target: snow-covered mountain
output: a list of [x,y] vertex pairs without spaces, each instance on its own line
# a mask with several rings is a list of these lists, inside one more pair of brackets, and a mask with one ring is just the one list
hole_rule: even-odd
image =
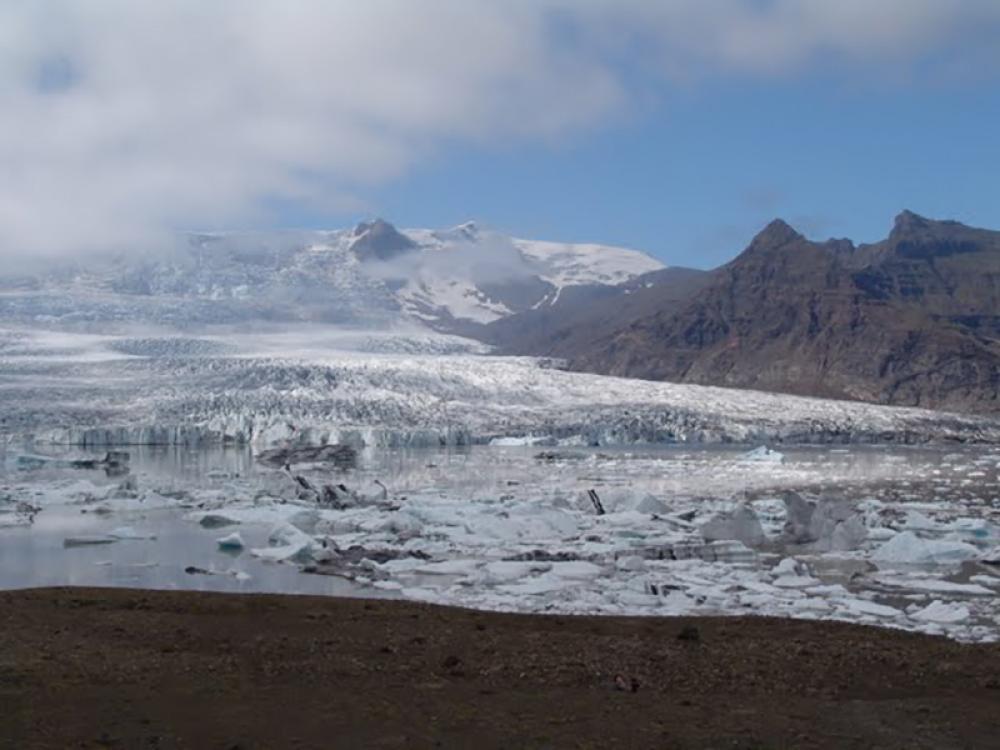
[[0,320],[48,324],[151,323],[186,328],[215,324],[238,324],[256,321],[302,321],[382,328],[415,322],[443,332],[463,333],[515,313],[552,304],[567,286],[618,284],[663,267],[656,259],[637,251],[599,245],[565,244],[517,239],[467,223],[447,230],[399,230],[380,219],[343,231],[245,232],[189,235],[172,251],[93,260],[51,273],[0,282]]

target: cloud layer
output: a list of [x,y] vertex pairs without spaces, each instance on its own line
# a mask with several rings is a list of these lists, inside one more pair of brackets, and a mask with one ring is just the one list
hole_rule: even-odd
[[669,0],[364,0],[0,0],[0,260],[154,246],[176,229],[259,223],[274,203],[298,204],[330,213],[358,208],[367,188],[393,179],[450,143],[556,139],[608,123],[644,94],[637,81],[695,80],[712,75],[786,76],[821,67],[909,74],[971,70],[996,73],[1000,5],[992,0]]

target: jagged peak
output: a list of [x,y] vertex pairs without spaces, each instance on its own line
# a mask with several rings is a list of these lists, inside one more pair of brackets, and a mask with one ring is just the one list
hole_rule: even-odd
[[903,209],[895,218],[892,233],[895,234],[922,230],[928,228],[932,223],[932,221],[907,209]]
[[352,233],[354,237],[359,237],[364,234],[371,232],[379,233],[398,232],[395,226],[380,217],[377,217],[371,220],[358,222]]
[[805,238],[783,219],[777,218],[772,221],[754,237],[751,243],[752,248],[776,248]]
[[350,247],[361,260],[388,260],[393,257],[416,247],[416,243],[388,222],[379,217],[371,221],[359,223],[354,229]]

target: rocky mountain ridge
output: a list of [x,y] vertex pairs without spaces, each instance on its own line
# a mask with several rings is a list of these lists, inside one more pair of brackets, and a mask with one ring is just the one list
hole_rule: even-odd
[[[613,303],[604,309],[613,325],[592,327],[584,336],[563,320],[543,337],[497,336],[506,351],[561,357],[574,369],[645,379],[739,387],[939,409],[1000,412],[1000,232],[972,228],[953,221],[934,221],[906,211],[897,216],[892,231],[884,242],[856,246],[848,240],[810,241],[780,219],[766,226],[737,258],[722,267],[658,291],[655,274],[645,293],[647,303],[629,313]],[[516,330],[520,315],[494,325],[497,330]],[[558,318],[561,311],[555,307],[548,316]]]

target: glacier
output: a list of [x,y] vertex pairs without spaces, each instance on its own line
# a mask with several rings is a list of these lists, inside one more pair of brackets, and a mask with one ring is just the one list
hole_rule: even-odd
[[505,441],[558,445],[614,445],[644,443],[912,443],[935,442],[988,443],[1000,440],[1000,422],[992,418],[693,385],[648,382],[569,372],[539,359],[483,356],[481,346],[458,337],[425,332],[409,335],[316,327],[295,333],[234,333],[196,337],[118,336],[7,330],[7,346],[0,348],[0,431],[7,441],[17,438],[89,446],[237,443],[265,447],[285,443],[345,443],[357,446],[463,445]]

